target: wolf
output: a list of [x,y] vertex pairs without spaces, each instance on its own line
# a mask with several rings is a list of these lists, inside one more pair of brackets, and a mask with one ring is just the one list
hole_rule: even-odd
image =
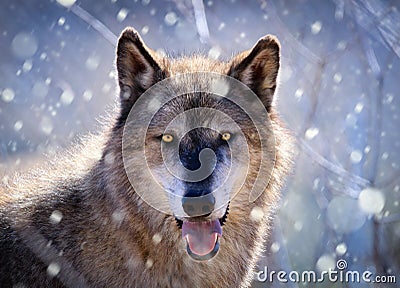
[[[292,165],[292,137],[279,118],[274,98],[277,87],[280,64],[280,45],[276,37],[268,35],[260,39],[252,49],[243,52],[226,61],[216,61],[200,55],[171,58],[160,55],[146,46],[135,29],[128,27],[120,35],[116,51],[116,64],[119,93],[118,107],[104,124],[102,131],[82,138],[80,143],[30,172],[4,180],[0,187],[0,287],[250,287],[255,267],[268,235],[283,185]],[[212,84],[206,73],[225,76],[244,85],[261,104],[269,120],[260,124],[270,127],[264,136],[259,134],[256,126],[245,110],[232,100],[205,92]],[[147,124],[137,115],[147,111],[133,108],[142,99],[152,100],[162,94],[170,94],[171,99],[160,104]],[[258,177],[264,185],[260,195],[249,201],[249,196]],[[148,93],[155,86],[175,77],[171,88]],[[237,125],[237,131],[219,118],[218,111],[228,115]],[[269,159],[266,172],[260,168],[262,157]],[[146,164],[138,156],[139,149],[144,149]],[[152,179],[145,178],[147,169],[151,171]],[[167,162],[177,175],[165,168]],[[234,174],[229,178],[225,177],[229,170]],[[130,125],[137,128],[132,130],[126,129]],[[242,155],[247,150],[247,161]],[[241,176],[243,183],[236,183]],[[144,130],[143,139],[138,136]],[[238,141],[241,132],[243,142]],[[193,179],[183,178],[191,174]],[[236,195],[229,194],[235,189]]]

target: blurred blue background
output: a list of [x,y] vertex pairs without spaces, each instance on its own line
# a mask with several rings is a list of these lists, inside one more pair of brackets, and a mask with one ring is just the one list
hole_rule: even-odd
[[[116,37],[125,26],[133,26],[140,32],[147,45],[160,53],[174,56],[199,52],[213,58],[228,59],[234,53],[251,48],[261,36],[269,33],[277,35],[282,45],[282,62],[278,106],[282,116],[298,139],[296,169],[285,189],[275,227],[259,265],[260,269],[294,271],[314,270],[319,271],[335,268],[337,259],[347,260],[347,270],[371,271],[376,275],[395,275],[400,282],[400,75],[400,1],[370,0],[227,1],[207,0],[180,1],[126,0],[42,0],[25,1],[1,0],[0,9],[0,171],[9,173],[15,169],[26,169],[47,154],[69,146],[81,135],[99,128],[96,120],[116,104],[114,60]],[[334,283],[303,284],[254,281],[254,287],[400,287],[400,284]]]

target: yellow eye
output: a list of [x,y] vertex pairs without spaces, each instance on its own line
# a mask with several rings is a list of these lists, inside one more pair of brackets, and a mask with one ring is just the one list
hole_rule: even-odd
[[164,134],[162,137],[162,141],[168,143],[172,142],[174,138],[171,134]]
[[227,132],[226,132],[222,134],[222,140],[227,141],[231,138],[231,134]]

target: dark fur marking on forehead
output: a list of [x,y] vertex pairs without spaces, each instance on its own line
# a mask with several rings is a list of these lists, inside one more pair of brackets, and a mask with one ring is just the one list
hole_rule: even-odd
[[[253,127],[252,122],[246,112],[233,102],[227,98],[207,93],[198,92],[179,96],[174,98],[160,108],[154,116],[149,126],[150,131],[154,129],[159,132],[163,129],[178,115],[186,111],[198,108],[210,108],[223,113],[228,117],[229,117],[239,125],[247,125],[247,127]],[[200,111],[193,110],[192,115],[194,117],[199,117],[193,120],[201,121],[201,117],[205,117],[205,120],[210,120],[213,116],[211,111],[200,110]]]

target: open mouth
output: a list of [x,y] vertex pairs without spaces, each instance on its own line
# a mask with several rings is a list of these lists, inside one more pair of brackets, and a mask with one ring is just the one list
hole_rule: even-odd
[[213,220],[198,221],[182,220],[176,219],[178,225],[182,230],[182,237],[186,242],[186,249],[188,254],[195,260],[199,261],[203,261],[208,260],[212,258],[218,253],[220,245],[219,244],[219,238],[222,237],[222,227],[227,217],[228,213],[228,209],[227,207],[225,214],[222,218]]
[[193,259],[202,261],[210,259],[214,257],[217,253],[219,249],[219,239],[222,235],[222,228],[220,223],[218,219],[211,221],[203,221],[199,222],[183,221],[182,230],[182,237],[186,240],[187,248],[188,253]]

